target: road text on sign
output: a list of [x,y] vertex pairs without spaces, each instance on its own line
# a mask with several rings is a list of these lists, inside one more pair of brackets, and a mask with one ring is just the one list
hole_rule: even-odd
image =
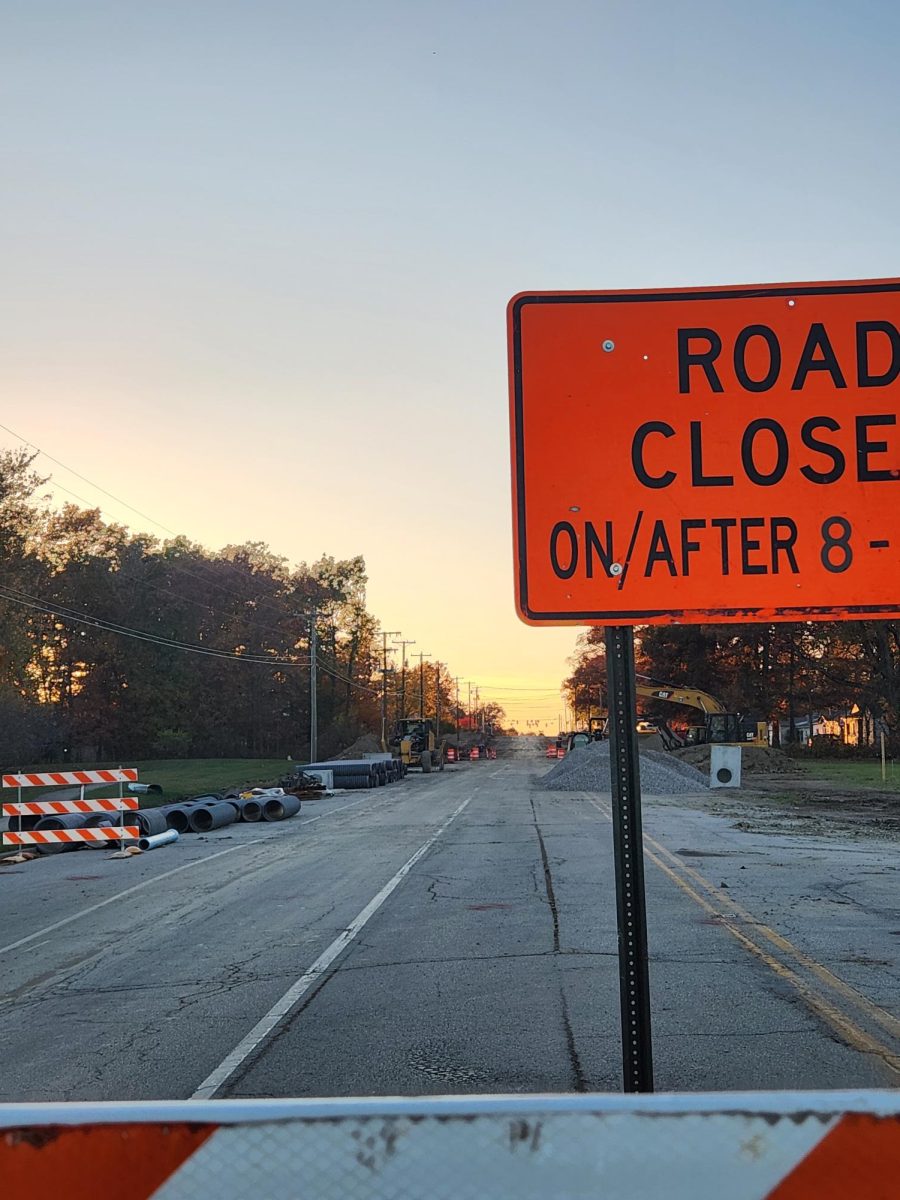
[[524,621],[536,624],[611,624],[802,620],[889,616],[900,612],[900,280],[621,293],[525,293],[511,300],[508,313],[517,606]]

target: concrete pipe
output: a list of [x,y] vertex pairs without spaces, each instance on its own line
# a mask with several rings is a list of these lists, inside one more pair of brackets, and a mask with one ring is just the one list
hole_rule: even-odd
[[152,850],[179,840],[179,835],[177,831],[173,829],[168,829],[163,832],[157,833],[152,835],[144,836],[138,839],[138,848],[144,851]]
[[[221,802],[231,805],[235,812],[235,821],[241,821],[245,820],[256,821],[261,819],[261,807],[264,797],[253,797],[246,799],[239,797],[228,797]],[[251,814],[249,817],[245,816],[245,809],[249,804],[251,807]]]
[[259,822],[262,818],[263,812],[263,808],[261,800],[253,798],[245,801],[242,808],[242,819],[247,822]]
[[156,836],[165,833],[168,829],[166,813],[161,809],[150,809],[138,810],[127,815],[129,823],[137,824],[142,837]]
[[93,828],[111,826],[119,823],[119,813],[101,812],[98,813],[83,814],[82,827],[87,828]]
[[190,810],[190,829],[196,833],[204,833],[233,824],[236,818],[234,807],[227,802],[223,801],[208,805],[197,805]]
[[27,814],[23,815],[13,815],[8,818],[8,830],[11,832],[24,832],[33,830],[37,824],[41,819],[40,815]]
[[174,805],[167,807],[165,812],[166,822],[169,829],[173,829],[180,834],[190,832],[190,819],[194,806],[180,805]]
[[[85,823],[85,814],[63,814],[42,817],[34,827],[34,832],[82,828]],[[50,855],[70,850],[81,849],[85,843],[53,843],[36,845],[35,849],[42,855]]]
[[301,803],[299,797],[288,795],[280,797],[273,797],[266,800],[263,806],[263,816],[266,821],[280,821],[296,815],[300,811]]

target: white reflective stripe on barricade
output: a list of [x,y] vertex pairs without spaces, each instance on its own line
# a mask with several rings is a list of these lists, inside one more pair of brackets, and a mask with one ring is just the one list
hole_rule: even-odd
[[[467,1097],[405,1100],[206,1102],[0,1106],[0,1161],[0,1176],[12,1190],[22,1178],[33,1200],[58,1195],[61,1168],[88,1182],[99,1197],[128,1185],[128,1196],[164,1200],[244,1200],[247,1196],[349,1200],[376,1196],[381,1200],[468,1200],[472,1197],[554,1200],[558,1197],[626,1197],[630,1200],[787,1200],[889,1196],[900,1174],[900,1096],[895,1092],[847,1092],[644,1096]],[[52,1125],[52,1138],[40,1133]]]
[[112,812],[139,810],[139,801],[137,797],[130,796],[119,798],[26,801],[1,804],[3,816],[28,815],[49,815],[75,813]]
[[106,783],[135,782],[138,778],[138,770],[131,768],[80,770],[57,772],[46,772],[7,774],[2,775],[2,788],[17,787],[102,784]]
[[3,843],[9,845],[34,845],[84,842],[89,841],[106,841],[128,839],[136,839],[140,837],[139,826],[114,826],[101,827],[15,832],[6,832],[2,834]]

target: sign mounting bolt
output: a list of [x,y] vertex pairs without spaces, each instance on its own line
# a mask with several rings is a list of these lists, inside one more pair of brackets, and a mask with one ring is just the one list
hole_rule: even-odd
[[609,571],[610,575],[614,576],[618,576],[622,573],[623,569],[623,565],[617,562],[613,562],[609,567]]
[[602,348],[604,352],[611,352],[615,349],[615,345],[614,341],[610,339],[605,339],[602,344]]

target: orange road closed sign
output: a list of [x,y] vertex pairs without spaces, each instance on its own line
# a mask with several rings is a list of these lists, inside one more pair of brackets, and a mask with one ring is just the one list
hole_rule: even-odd
[[900,279],[631,292],[523,293],[508,308],[516,593],[519,615],[530,624],[633,624],[850,619],[900,614]]

